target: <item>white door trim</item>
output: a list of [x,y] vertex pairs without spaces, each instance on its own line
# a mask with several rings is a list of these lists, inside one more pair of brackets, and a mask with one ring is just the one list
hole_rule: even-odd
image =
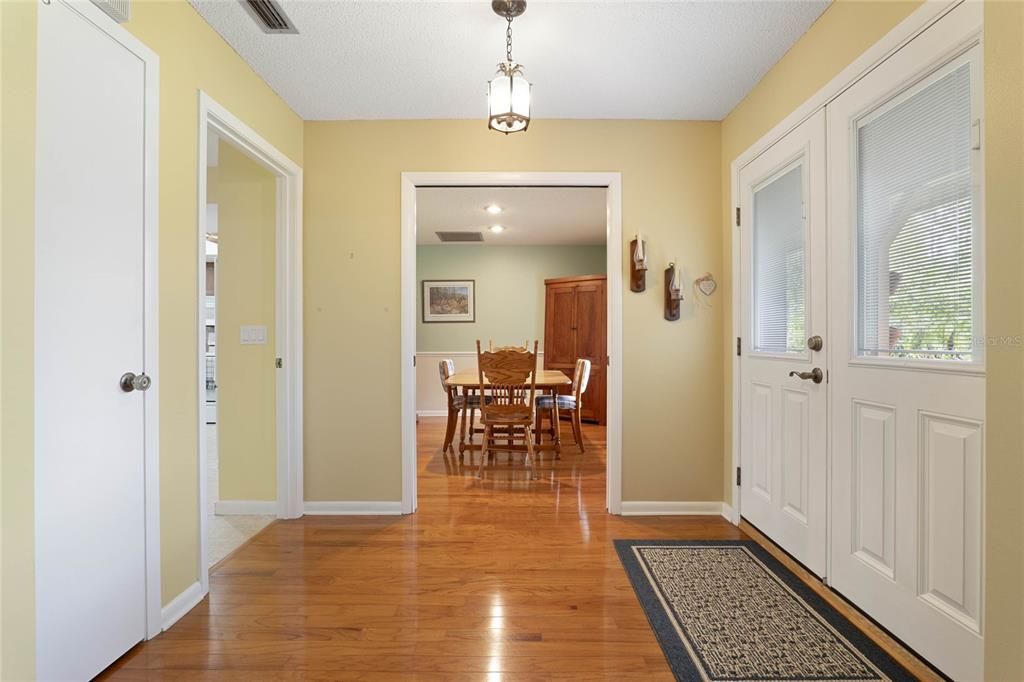
[[211,128],[277,176],[276,281],[275,327],[277,355],[283,362],[283,369],[278,376],[276,396],[277,430],[277,494],[276,511],[278,518],[297,518],[303,514],[303,450],[302,373],[303,369],[302,270],[302,168],[203,91],[199,91],[198,103],[197,272],[196,304],[197,308],[197,397],[199,510],[200,548],[198,572],[203,596],[209,588],[206,488],[207,457],[204,419],[205,391],[204,363],[199,360],[205,344],[205,313],[201,293],[205,291],[205,250],[207,183],[207,132]]
[[[732,263],[733,283],[731,295],[732,311],[730,345],[742,336],[741,291],[735,283],[741,265],[739,228],[734,212],[739,205],[740,197],[739,173],[741,169],[831,101],[962,2],[964,0],[928,0],[845,68],[810,98],[798,107],[735,159],[730,164],[731,192],[730,229],[732,233]],[[732,523],[739,525],[741,512],[740,492],[735,473],[741,461],[740,444],[740,404],[741,390],[740,357],[734,352],[732,356],[732,443],[729,475],[732,476]]]
[[611,514],[622,513],[622,281],[621,174],[612,172],[410,172],[401,175],[401,293],[402,477],[402,514],[414,513],[417,507],[416,414],[415,398],[416,310],[417,291],[416,270],[416,188],[422,186],[492,186],[513,185],[607,187],[607,291],[608,349],[609,362],[607,380],[607,473],[606,506]]

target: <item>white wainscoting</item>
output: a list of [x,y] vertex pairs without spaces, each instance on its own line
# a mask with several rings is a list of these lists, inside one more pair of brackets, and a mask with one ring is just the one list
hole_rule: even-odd
[[[467,352],[417,352],[416,357],[416,412],[418,416],[447,416],[447,404],[444,391],[441,386],[439,372],[439,363],[443,358],[451,359],[454,363],[456,372],[468,370],[475,371],[477,367],[475,350]],[[543,352],[539,352],[538,357],[538,367],[543,367]]]

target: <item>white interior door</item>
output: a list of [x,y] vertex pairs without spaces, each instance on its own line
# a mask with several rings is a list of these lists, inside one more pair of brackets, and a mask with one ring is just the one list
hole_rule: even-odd
[[155,294],[148,273],[145,233],[148,218],[146,133],[147,119],[147,64],[102,28],[113,23],[92,7],[56,1],[39,5],[36,174],[35,341],[35,508],[37,677],[42,680],[85,680],[93,677],[147,635],[147,567],[146,410],[155,407],[140,381],[130,393],[122,389],[121,378],[127,372],[143,374],[156,360],[146,355],[151,341],[145,338],[147,297]]
[[741,382],[741,515],[820,577],[826,572],[826,395],[827,343],[823,339],[826,327],[825,160],[825,114],[821,110],[740,171],[742,323]]
[[832,467],[831,585],[945,672],[957,679],[982,680],[984,396],[981,244],[980,45],[967,49],[961,34],[981,9],[965,3],[846,91],[828,107],[832,243]]

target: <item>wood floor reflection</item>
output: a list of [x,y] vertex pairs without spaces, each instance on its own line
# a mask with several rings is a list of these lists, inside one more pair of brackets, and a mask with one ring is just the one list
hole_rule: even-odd
[[539,480],[529,481],[520,454],[499,454],[480,481],[475,476],[478,459],[441,454],[444,419],[421,419],[418,432],[419,511],[404,517],[311,517],[274,523],[215,568],[209,597],[164,634],[133,649],[105,674],[110,679],[137,679],[498,680],[672,680],[672,675],[615,553],[613,538],[711,539],[748,537],[721,517],[615,517],[605,512],[605,428],[585,425],[586,454],[567,444],[559,461],[547,456],[538,463]]

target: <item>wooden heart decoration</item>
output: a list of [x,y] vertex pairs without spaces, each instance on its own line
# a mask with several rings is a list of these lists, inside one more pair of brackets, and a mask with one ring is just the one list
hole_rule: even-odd
[[711,295],[717,290],[717,284],[710,274],[707,274],[697,280],[697,286],[701,293],[703,293],[706,297]]

